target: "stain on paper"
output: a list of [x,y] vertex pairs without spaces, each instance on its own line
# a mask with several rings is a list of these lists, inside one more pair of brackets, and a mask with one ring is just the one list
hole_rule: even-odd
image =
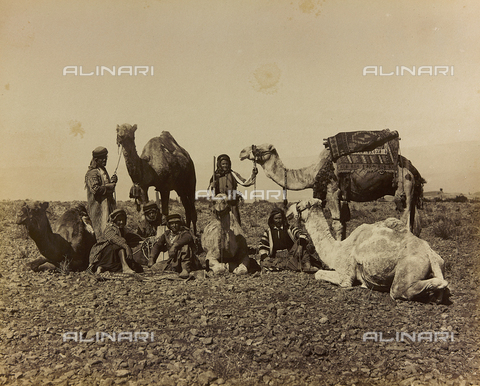
[[76,137],[78,135],[82,138],[84,137],[85,131],[82,127],[80,122],[76,121],[77,120],[73,120],[69,122],[70,126],[70,134]]
[[10,89],[10,84],[9,83],[5,85],[5,89],[8,90]]
[[267,94],[272,94],[278,92],[278,86],[281,75],[281,71],[276,63],[270,63],[261,66],[255,70],[253,74],[254,78],[252,82],[255,90]]
[[315,16],[318,16],[321,12],[321,4],[325,1],[317,0],[300,0],[299,9],[304,13],[310,14],[315,13]]

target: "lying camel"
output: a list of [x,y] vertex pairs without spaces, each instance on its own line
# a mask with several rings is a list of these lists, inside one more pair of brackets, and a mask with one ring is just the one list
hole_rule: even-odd
[[231,213],[230,207],[227,202],[227,196],[223,194],[219,194],[215,198],[213,211],[215,216],[205,228],[201,240],[203,249],[207,252],[206,260],[210,269],[216,274],[229,271],[239,275],[248,273],[251,264],[248,253],[248,248],[246,240],[240,225],[236,222],[235,218]]
[[316,280],[324,280],[345,287],[349,287],[360,281],[362,287],[382,291],[390,291],[390,295],[393,299],[416,300],[427,300],[441,303],[447,288],[448,282],[444,280],[443,273],[444,260],[431,249],[427,242],[413,235],[402,221],[392,218],[373,224],[364,224],[355,229],[344,241],[336,241],[330,233],[329,227],[321,208],[321,200],[315,199],[300,201],[289,208],[287,215],[293,215],[304,221],[306,229],[310,236],[320,258],[331,270],[319,270],[315,275]]
[[89,220],[85,206],[81,204],[78,207],[68,210],[55,222],[53,230],[47,217],[46,210],[49,206],[48,202],[44,202],[24,203],[17,214],[16,224],[26,225],[29,235],[34,241],[40,252],[46,258],[40,258],[29,264],[34,271],[38,271],[43,264],[49,262],[59,269],[69,271],[84,271],[88,266],[90,249],[95,243],[95,239],[94,232]]

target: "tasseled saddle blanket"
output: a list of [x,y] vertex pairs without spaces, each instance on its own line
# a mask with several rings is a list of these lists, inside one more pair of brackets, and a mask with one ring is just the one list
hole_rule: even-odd
[[397,131],[391,131],[387,129],[379,131],[368,131],[342,132],[324,141],[325,147],[331,151],[332,159],[337,164],[337,173],[346,173],[361,169],[368,169],[373,171],[396,172],[398,163],[399,135]]
[[[371,172],[385,172],[396,173],[398,163],[399,143],[398,132],[386,129],[381,131],[371,131],[341,132],[334,136],[324,140],[325,147],[330,150],[329,161],[324,164],[317,174],[313,187],[314,197],[325,200],[329,182],[338,178],[339,185],[345,197],[349,197],[350,175],[353,171],[362,169]],[[335,174],[334,162],[336,165],[336,172]]]

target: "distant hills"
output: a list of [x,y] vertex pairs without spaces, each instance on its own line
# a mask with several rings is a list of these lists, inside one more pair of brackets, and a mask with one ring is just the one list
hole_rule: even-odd
[[438,145],[407,148],[401,148],[402,153],[405,157],[409,158],[422,175],[428,181],[423,190],[430,192],[442,190],[451,194],[462,194],[469,196],[477,194],[480,190],[480,141],[472,141]]

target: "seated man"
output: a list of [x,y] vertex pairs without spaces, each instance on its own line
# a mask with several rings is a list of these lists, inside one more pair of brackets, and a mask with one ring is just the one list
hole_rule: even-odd
[[137,233],[143,238],[147,238],[157,236],[157,228],[161,225],[160,220],[160,213],[159,209],[157,205],[154,201],[150,201],[143,206],[144,219],[142,223],[137,227]]
[[100,237],[96,244],[92,248],[90,252],[90,262],[89,271],[95,273],[100,273],[108,271],[113,272],[133,273],[138,272],[143,272],[141,265],[134,261],[131,246],[127,240],[135,241],[135,235],[128,232],[125,227],[127,220],[126,212],[122,209],[116,209],[110,214],[109,219],[104,232]]
[[148,265],[150,268],[154,265],[160,252],[164,252],[168,251],[168,259],[161,262],[160,270],[164,271],[174,271],[178,273],[181,278],[188,278],[190,272],[197,269],[200,264],[194,252],[195,248],[194,238],[189,229],[184,226],[180,214],[172,214],[167,216],[167,229],[156,242],[151,250]]
[[268,228],[261,237],[259,248],[260,257],[263,267],[271,269],[289,269],[297,271],[307,271],[316,270],[312,265],[312,259],[309,253],[305,253],[309,242],[307,235],[298,228],[294,226],[290,227],[286,217],[284,211],[279,208],[274,208],[271,212],[268,219]]

